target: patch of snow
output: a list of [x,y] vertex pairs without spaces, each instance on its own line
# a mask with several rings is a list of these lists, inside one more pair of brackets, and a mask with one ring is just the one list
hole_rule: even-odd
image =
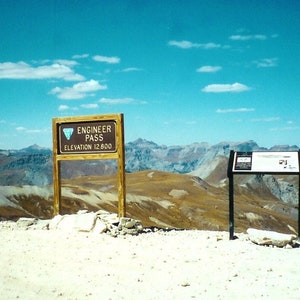
[[189,194],[187,191],[183,190],[172,189],[169,193],[169,195],[176,199],[179,199]]

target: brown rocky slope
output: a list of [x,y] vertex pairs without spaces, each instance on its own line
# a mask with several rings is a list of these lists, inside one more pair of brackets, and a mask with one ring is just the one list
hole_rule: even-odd
[[[155,227],[189,229],[218,230],[228,231],[228,189],[227,185],[217,187],[209,184],[196,176],[171,173],[158,171],[148,170],[144,171],[126,174],[126,216],[141,220],[144,227]],[[235,232],[244,232],[250,227],[261,229],[272,230],[284,233],[295,233],[297,229],[297,217],[294,206],[279,200],[267,190],[253,190],[240,186],[235,186]],[[117,187],[116,176],[97,176],[79,177],[74,179],[62,180],[61,214],[74,213],[81,209],[86,209],[90,211],[95,211],[102,209],[112,212],[118,212]],[[53,195],[52,186],[43,187],[25,186],[5,186],[0,188],[0,216],[4,218],[17,218],[21,216],[33,216],[39,218],[51,218],[53,214]]]

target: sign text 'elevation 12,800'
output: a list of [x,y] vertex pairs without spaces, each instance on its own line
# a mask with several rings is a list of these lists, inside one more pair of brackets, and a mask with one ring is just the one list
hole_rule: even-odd
[[116,121],[91,121],[89,122],[63,123],[58,126],[59,142],[59,154],[69,154],[92,153],[111,153],[117,151],[116,146]]

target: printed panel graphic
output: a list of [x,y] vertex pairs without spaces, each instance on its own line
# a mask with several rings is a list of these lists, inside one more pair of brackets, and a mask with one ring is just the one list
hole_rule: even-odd
[[262,172],[266,171],[273,172],[299,172],[298,152],[253,152],[253,158],[252,171],[257,172]]
[[299,157],[298,152],[236,152],[234,157],[233,172],[260,172],[265,173],[269,172],[290,173],[299,173]]
[[235,159],[234,170],[239,171],[243,171],[241,170],[247,171],[251,171],[252,167],[252,152],[237,152],[236,155]]

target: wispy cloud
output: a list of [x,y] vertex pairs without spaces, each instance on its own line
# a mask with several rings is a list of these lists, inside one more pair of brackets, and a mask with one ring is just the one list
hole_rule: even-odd
[[89,104],[83,104],[79,106],[83,108],[86,109],[95,109],[99,107],[100,106],[96,103],[93,103]]
[[77,110],[79,109],[76,107],[71,107],[67,105],[59,105],[58,110],[61,111],[74,110],[72,111]]
[[300,130],[300,126],[287,126],[283,127],[271,128],[270,131],[291,131]]
[[55,62],[53,63],[55,63],[67,66],[72,66],[79,65],[77,64],[79,63],[74,60],[61,59],[57,59],[53,61]]
[[[276,127],[270,128],[270,131],[276,131],[274,132],[279,131],[277,132],[286,131],[294,131],[299,130],[300,132],[300,126],[294,125],[293,126],[294,122],[295,121],[289,120],[286,122],[287,126]],[[281,119],[279,118],[275,117],[277,118],[272,118],[271,119],[272,122],[272,119],[276,119],[273,121],[277,121]]]
[[222,45],[210,42],[211,43],[203,43],[205,44],[199,43],[194,43],[186,40],[178,41],[172,40],[168,42],[169,47],[170,46],[174,46],[182,49],[199,48],[204,49],[208,49],[221,48],[222,46]]
[[263,58],[265,59],[256,60],[252,62],[259,68],[277,67],[275,66],[277,66],[278,58]]
[[239,83],[235,83],[231,84],[214,84],[208,85],[202,89],[203,92],[210,93],[216,93],[233,92],[242,92],[250,90],[251,89],[247,86],[243,84]]
[[218,109],[217,108],[216,113],[237,113],[252,112],[256,110],[253,108],[230,108],[228,109]]
[[240,41],[257,40],[266,40],[267,38],[267,36],[262,34],[255,34],[253,35],[232,35],[228,38],[231,40],[236,41]]
[[112,57],[97,55],[96,55],[92,57],[94,61],[100,62],[104,62],[110,64],[116,64],[120,63],[120,58],[118,57],[112,56]]
[[127,67],[129,68],[125,68],[120,71],[122,72],[130,72],[141,71],[142,69],[134,67]]
[[69,106],[67,105],[59,105],[58,110],[60,111],[64,111],[69,109]]
[[195,71],[197,72],[204,73],[214,73],[219,71],[223,69],[222,68],[221,66],[203,66],[199,68]]
[[33,134],[38,133],[44,132],[47,130],[43,129],[28,129],[24,127],[20,126],[15,129],[19,132],[21,132],[30,134],[35,133]]
[[131,98],[101,98],[99,101],[99,103],[112,105],[121,104],[129,104],[135,102],[135,100]]
[[94,96],[93,92],[95,92],[99,90],[103,90],[107,89],[107,85],[102,85],[97,81],[92,79],[88,81],[82,82],[75,84],[71,87],[64,87],[66,88],[57,87],[53,88],[50,92],[50,94],[52,94],[56,95],[60,99],[80,99],[84,98],[88,96]]
[[75,59],[80,59],[89,57],[89,54],[80,54],[78,55],[73,55],[72,58]]
[[59,63],[55,63],[50,65],[44,65],[36,67],[30,65],[22,61],[17,63],[9,62],[0,63],[0,79],[24,79],[28,80],[37,79],[62,79],[68,81],[80,81],[86,79],[82,75],[76,74],[70,67],[70,66]]
[[134,99],[132,98],[127,97],[123,98],[101,98],[98,102],[102,104],[112,105],[123,104],[134,104],[143,105],[147,104],[147,101]]
[[253,119],[250,121],[255,122],[275,122],[280,120],[280,117],[267,117],[265,118],[261,118]]

